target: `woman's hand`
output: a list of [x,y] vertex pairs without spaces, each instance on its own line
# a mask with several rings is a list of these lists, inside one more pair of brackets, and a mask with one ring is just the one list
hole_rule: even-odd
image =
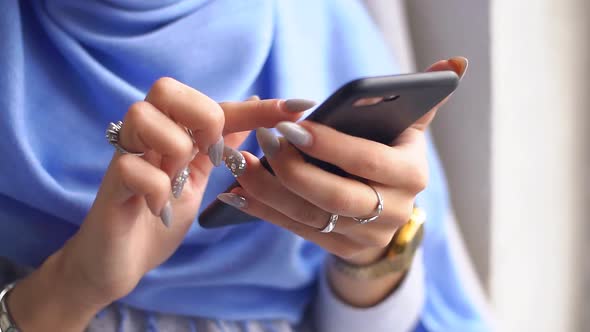
[[[278,139],[267,129],[258,129],[257,136],[266,156],[276,175],[272,176],[254,155],[244,152],[248,167],[245,173],[238,178],[241,188],[236,188],[229,194],[222,194],[219,198],[250,214],[289,230],[321,246],[331,253],[356,264],[367,264],[381,257],[397,228],[408,221],[412,211],[416,195],[427,186],[428,171],[425,132],[439,105],[399,136],[391,146],[344,134],[323,125],[307,121],[297,124],[291,122],[278,124],[277,128],[285,138]],[[353,282],[331,272],[332,286],[341,297],[358,305],[374,304],[376,299],[380,299],[391,290],[400,279],[400,275],[364,286],[360,293],[358,287],[352,287]],[[366,183],[332,174],[306,162],[291,143],[310,156],[337,166],[355,176],[366,179]],[[463,58],[455,58],[448,61],[441,61],[432,66],[429,70],[454,70],[462,77],[467,65]],[[370,185],[384,197],[384,209],[377,221],[362,225],[352,218],[374,215],[378,200]],[[325,227],[332,213],[340,216],[334,230],[328,234],[318,231]]]
[[[192,223],[200,205],[212,166],[221,164],[224,146],[237,147],[246,137],[250,130],[262,126],[273,126],[281,121],[298,119],[304,110],[312,105],[304,100],[254,100],[243,102],[231,102],[219,104],[197,91],[170,78],[161,78],[153,85],[145,100],[132,105],[125,116],[119,138],[119,145],[129,152],[146,152],[143,157],[116,152],[107,170],[93,206],[77,233],[37,271],[17,285],[9,298],[11,311],[23,330],[44,330],[48,326],[64,331],[68,330],[62,317],[56,314],[54,318],[62,318],[58,325],[46,325],[40,329],[35,329],[43,319],[32,321],[31,310],[35,298],[55,302],[64,297],[68,298],[70,308],[75,308],[69,316],[75,318],[86,312],[92,312],[130,292],[144,274],[166,260],[178,247]],[[187,165],[191,172],[180,196],[176,199],[171,196],[171,182]],[[36,317],[47,317],[48,308],[40,306]],[[185,128],[191,129],[195,145]],[[49,290],[48,299],[42,298]]]

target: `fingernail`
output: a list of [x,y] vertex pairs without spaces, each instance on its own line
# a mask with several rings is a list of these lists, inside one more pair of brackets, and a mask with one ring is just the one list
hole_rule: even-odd
[[468,59],[464,57],[458,56],[459,57],[455,57],[448,59],[449,63],[453,66],[455,71],[461,80],[468,68]]
[[163,223],[166,227],[170,227],[173,219],[173,215],[172,208],[170,201],[168,201],[162,210],[160,214],[161,219]]
[[264,154],[268,157],[272,157],[279,151],[280,147],[280,143],[278,139],[272,132],[272,131],[266,128],[258,128],[256,131],[256,137],[261,148]]
[[185,167],[181,170],[179,172],[174,179],[172,183],[172,192],[173,196],[177,199],[180,197],[183,190],[185,184],[190,174],[190,169],[187,165],[187,167]]
[[245,100],[248,101],[256,101],[260,100],[260,97],[257,95],[253,95],[249,97]]
[[312,141],[312,137],[310,133],[305,129],[301,126],[292,122],[284,121],[277,124],[276,128],[287,140],[293,144],[302,146],[306,146],[310,145]]
[[285,101],[286,111],[296,113],[301,112],[307,110],[316,105],[314,104],[317,104],[313,101],[304,99],[289,99]]
[[248,206],[247,201],[245,198],[239,195],[232,193],[222,193],[217,196],[218,199],[223,202],[231,206],[241,209],[245,208]]
[[233,176],[237,178],[243,174],[246,169],[246,161],[243,155],[238,151],[228,146],[225,146],[223,155],[225,159],[225,163],[228,169],[232,172]]
[[214,166],[218,166],[222,163],[223,159],[224,144],[224,140],[222,136],[217,142],[209,147],[208,152],[210,159]]

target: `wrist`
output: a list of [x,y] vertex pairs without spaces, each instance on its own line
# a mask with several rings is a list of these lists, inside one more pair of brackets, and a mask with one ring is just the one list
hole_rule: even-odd
[[[365,308],[374,306],[381,302],[397,289],[404,278],[406,271],[393,272],[374,280],[362,280],[354,277],[341,271],[332,263],[327,264],[327,277],[332,290],[339,299],[348,304],[355,307]],[[370,264],[380,259],[376,258],[372,261],[359,262],[354,264]]]
[[408,222],[397,229],[387,248],[379,249],[374,249],[350,259],[344,260],[334,257],[329,265],[328,272],[329,280],[335,294],[348,303],[358,306],[370,306],[378,303],[395,291],[401,282],[406,272],[410,267],[416,251],[422,241],[424,230],[425,212],[415,206]]
[[[341,300],[355,307],[371,307],[379,303],[389,296],[399,285],[403,279],[405,271],[396,272],[388,274],[375,280],[360,280],[339,270],[333,263],[333,259],[343,259],[341,258],[331,257],[327,269],[327,275],[329,283],[335,295]],[[348,263],[359,266],[372,264],[381,260],[387,253],[388,247],[383,248],[375,248],[367,250],[358,255],[350,258],[344,259]]]
[[7,306],[15,323],[22,332],[44,330],[77,331],[84,330],[92,318],[104,305],[91,295],[91,292],[65,272],[60,261],[60,254],[58,252],[51,256],[36,270],[18,282],[7,298]]

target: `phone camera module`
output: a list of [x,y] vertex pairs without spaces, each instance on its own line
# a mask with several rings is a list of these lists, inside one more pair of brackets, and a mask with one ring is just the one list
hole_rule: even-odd
[[401,97],[399,96],[401,95],[388,95],[390,96],[369,97],[361,98],[356,100],[353,104],[354,107],[361,107],[372,106],[385,102],[391,102],[396,100]]
[[394,101],[400,98],[400,95],[392,95],[388,96],[385,96],[382,101],[385,102],[389,102]]

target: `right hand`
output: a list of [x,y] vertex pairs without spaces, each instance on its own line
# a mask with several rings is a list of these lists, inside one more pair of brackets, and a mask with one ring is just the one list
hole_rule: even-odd
[[[106,301],[118,299],[131,291],[144,274],[166,260],[178,247],[192,223],[199,208],[210,173],[213,166],[210,147],[219,142],[223,135],[228,146],[237,147],[246,137],[249,131],[258,127],[272,127],[277,123],[286,119],[296,120],[302,113],[287,112],[286,103],[280,100],[258,100],[219,104],[196,90],[169,78],[162,78],[153,85],[144,102],[135,103],[129,109],[123,122],[119,144],[129,151],[146,151],[144,158],[116,153],[106,173],[94,204],[79,231],[62,249],[63,260],[73,274],[81,276],[84,283],[100,294],[107,294]],[[181,169],[188,165],[191,169],[191,174],[179,199],[171,197],[171,181]],[[160,214],[169,201],[171,205],[174,217],[169,228],[165,227],[160,220]],[[195,148],[189,135],[181,126],[192,129],[196,144]],[[223,155],[223,142],[217,154]]]
[[[48,259],[44,265],[51,263],[61,279],[99,308],[131,292],[145,273],[162,263],[177,249],[191,225],[199,208],[213,164],[208,154],[208,149],[223,137],[227,146],[236,147],[245,139],[250,130],[260,127],[272,127],[280,121],[294,121],[301,117],[303,109],[289,109],[284,100],[273,99],[267,100],[254,99],[242,102],[217,103],[203,94],[170,78],[163,78],[155,82],[144,101],[133,104],[129,109],[124,119],[118,143],[128,151],[145,152],[144,158],[116,152],[106,172],[94,203],[79,230],[63,247]],[[191,174],[180,197],[176,199],[171,196],[171,182],[178,172],[188,164],[191,169]],[[170,227],[164,226],[159,215],[169,201],[173,214]],[[191,128],[196,142],[195,148],[191,139],[183,127]],[[12,294],[18,296],[19,283]]]

